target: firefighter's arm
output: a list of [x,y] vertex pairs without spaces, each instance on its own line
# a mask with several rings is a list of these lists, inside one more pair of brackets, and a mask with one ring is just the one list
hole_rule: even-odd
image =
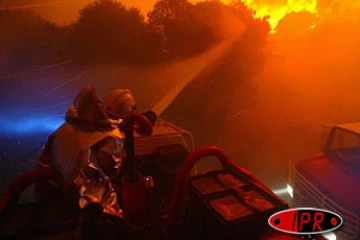
[[[141,114],[139,113],[134,113],[130,115],[130,124],[135,124],[135,131],[139,134],[145,136],[149,136],[151,135],[153,131],[153,127],[156,121],[157,117],[157,115],[152,111],[148,111],[146,112]],[[127,132],[133,128],[131,126],[128,130],[126,127],[125,132]]]
[[107,137],[93,146],[92,151],[96,161],[100,169],[108,176],[112,179],[118,176],[122,164],[122,160],[124,156],[124,140],[120,138],[111,137]]
[[118,203],[117,195],[112,185],[110,180],[102,171],[97,165],[93,163],[89,163],[84,169],[80,170],[78,175],[74,181],[75,185],[78,187],[79,197],[79,208],[83,209],[93,204],[99,204],[102,208],[104,213],[119,217],[123,217],[123,212]]
[[156,113],[150,110],[148,111],[143,113],[143,114],[152,124],[153,125],[154,125],[158,117]]
[[78,176],[75,180],[75,184],[78,186],[79,192],[79,204],[82,209],[93,203],[100,204],[104,212],[121,218],[123,215],[122,211],[119,206],[117,199],[117,195],[111,182],[112,178],[116,177],[118,168],[120,167],[121,163],[120,151],[121,147],[115,138],[111,137],[104,139],[96,144],[91,148],[91,156],[88,165],[80,170]]

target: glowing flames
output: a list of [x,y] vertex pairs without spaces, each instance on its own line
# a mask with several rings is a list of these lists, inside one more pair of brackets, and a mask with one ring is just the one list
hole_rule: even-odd
[[[313,14],[317,14],[317,0],[276,0],[278,1],[272,0],[266,0],[268,1],[260,0],[241,0],[246,6],[255,11],[254,17],[259,18],[263,18],[268,16],[268,21],[270,25],[272,33],[275,33],[280,20],[282,20],[287,14],[291,13],[308,12]],[[224,3],[228,3],[231,1],[223,0]],[[315,28],[315,25],[312,25],[311,28]]]

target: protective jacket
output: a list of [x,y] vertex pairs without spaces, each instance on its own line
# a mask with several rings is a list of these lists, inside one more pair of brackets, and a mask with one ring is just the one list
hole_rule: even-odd
[[104,211],[114,215],[123,215],[118,206],[116,195],[111,184],[111,178],[115,178],[123,157],[123,150],[124,136],[120,131],[117,125],[121,121],[109,120],[106,115],[102,110],[101,104],[94,90],[91,86],[87,86],[76,96],[72,104],[66,114],[66,122],[61,125],[49,138],[47,143],[38,161],[41,167],[53,167],[59,174],[59,179],[57,184],[66,191],[70,192],[75,190],[79,195],[79,204],[81,208],[85,207],[90,203],[98,203],[102,205]]

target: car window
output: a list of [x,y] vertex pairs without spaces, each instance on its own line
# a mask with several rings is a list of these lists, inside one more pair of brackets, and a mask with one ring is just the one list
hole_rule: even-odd
[[338,128],[335,132],[335,133],[331,147],[331,149],[335,150],[336,149],[340,149],[345,148],[343,149],[350,148],[360,148],[360,136],[356,134],[339,129]]
[[347,163],[351,165],[356,168],[360,168],[360,136],[356,134],[339,129],[335,129],[333,140],[331,146],[331,151],[339,158],[346,161],[343,163]]

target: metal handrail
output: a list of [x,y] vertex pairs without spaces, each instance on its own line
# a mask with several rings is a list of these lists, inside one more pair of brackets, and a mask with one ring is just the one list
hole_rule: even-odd
[[359,234],[360,220],[359,216],[352,212],[339,206],[338,204],[323,193],[308,180],[297,170],[294,165],[290,161],[289,166],[288,182],[294,189],[296,192],[296,185],[300,185],[309,195],[313,197],[315,201],[319,206],[319,207],[337,212],[339,214],[346,220],[343,228],[339,229],[337,234],[346,238],[347,239],[352,239],[356,238]]

